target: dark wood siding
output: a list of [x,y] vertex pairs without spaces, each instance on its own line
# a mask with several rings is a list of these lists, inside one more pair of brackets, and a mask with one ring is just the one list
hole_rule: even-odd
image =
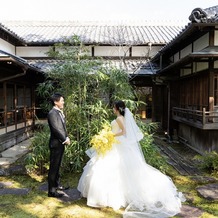
[[209,100],[209,79],[208,74],[204,73],[195,76],[180,80],[180,85],[179,83],[180,91],[180,101],[179,103],[180,107],[195,110],[201,110],[204,108],[209,109],[208,98]]

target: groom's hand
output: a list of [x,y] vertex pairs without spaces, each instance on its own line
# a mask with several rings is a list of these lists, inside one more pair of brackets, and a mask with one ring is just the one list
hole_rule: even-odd
[[65,144],[69,145],[70,144],[70,140],[68,136],[65,141],[62,143]]
[[69,145],[70,144],[70,140],[68,136],[67,139],[65,143],[65,144]]

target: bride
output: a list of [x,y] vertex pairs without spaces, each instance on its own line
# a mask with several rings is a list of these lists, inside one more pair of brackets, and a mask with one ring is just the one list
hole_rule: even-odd
[[122,217],[126,218],[152,217],[159,218],[171,217],[180,212],[181,204],[185,199],[182,194],[179,192],[170,178],[146,163],[140,147],[139,141],[143,138],[143,135],[136,123],[131,112],[125,106],[124,101],[116,101],[113,110],[117,117],[117,118],[110,123],[115,137],[118,142],[113,144],[112,149],[103,156],[99,156],[95,151],[89,154],[90,158],[85,167],[82,175],[79,181],[78,189],[83,197],[87,198],[87,205],[93,207],[111,207],[115,210],[122,208],[126,208]]

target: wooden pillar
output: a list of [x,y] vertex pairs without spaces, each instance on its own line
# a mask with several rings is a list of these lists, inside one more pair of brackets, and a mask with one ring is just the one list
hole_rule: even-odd
[[[209,91],[208,89],[209,97],[209,111],[214,111],[214,61],[213,59],[209,59],[208,63],[209,67]],[[210,46],[214,46],[214,30],[213,30],[209,32],[209,44]]]
[[4,99],[3,97],[4,105],[4,125],[6,128],[7,124],[7,89],[6,82],[3,82],[3,93]]
[[214,109],[214,76],[213,65],[213,61],[210,60],[208,64],[209,64],[209,91],[208,89],[209,97],[209,111],[213,111]]

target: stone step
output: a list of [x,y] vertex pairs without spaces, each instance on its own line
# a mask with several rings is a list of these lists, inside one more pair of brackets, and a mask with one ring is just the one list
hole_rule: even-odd
[[172,145],[166,142],[161,138],[159,137],[155,137],[155,144],[157,145],[160,150],[161,154],[167,157],[167,159],[168,163],[176,169],[180,174],[185,176],[192,175],[201,175],[201,172],[195,166],[190,159],[186,158],[185,155],[180,154],[179,152],[174,149]]
[[6,150],[2,152],[1,151],[0,158],[0,167],[2,167],[10,165],[17,161],[18,159],[29,152],[29,150],[31,143],[31,138],[28,139],[23,141],[18,144],[13,146]]

